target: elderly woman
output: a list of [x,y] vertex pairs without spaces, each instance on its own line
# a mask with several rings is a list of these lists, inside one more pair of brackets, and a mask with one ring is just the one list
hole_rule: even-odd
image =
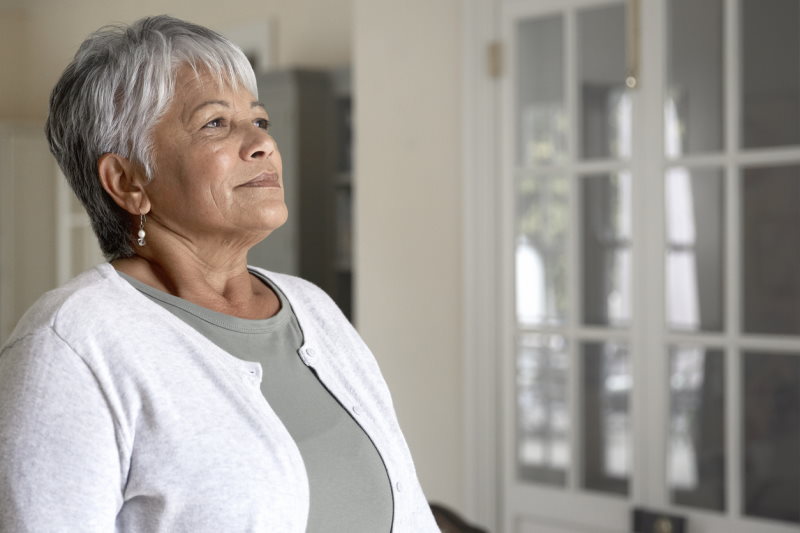
[[128,27],[103,28],[84,42],[52,92],[46,132],[53,153],[88,213],[107,262],[42,297],[22,319],[0,354],[0,531],[261,532],[438,532],[419,483],[386,387],[373,356],[330,299],[319,289],[300,279],[247,266],[247,251],[286,221],[281,158],[248,61],[238,48],[209,29],[164,16],[143,19]]

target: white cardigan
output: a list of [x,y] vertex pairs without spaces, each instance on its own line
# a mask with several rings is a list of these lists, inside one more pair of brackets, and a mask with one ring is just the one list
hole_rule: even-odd
[[[237,532],[304,533],[310,495],[303,463],[296,444],[260,392],[261,365],[233,357],[128,284],[106,263],[86,272],[59,289],[46,293],[24,316],[0,353],[0,531],[161,532]],[[298,354],[371,437],[386,464],[394,499],[393,533],[421,533],[438,531],[420,486],[386,386],[373,355],[327,295],[312,284],[295,277],[263,272],[288,297],[305,337]]]

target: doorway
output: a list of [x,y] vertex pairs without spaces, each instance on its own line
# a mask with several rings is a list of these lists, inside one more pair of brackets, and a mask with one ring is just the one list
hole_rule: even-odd
[[789,533],[800,528],[800,246],[792,236],[800,217],[800,5],[794,0],[652,0],[499,0],[493,3],[506,70],[496,82],[495,196],[491,205],[491,229],[472,248],[493,259],[484,269],[497,275],[488,295],[496,312],[496,335],[485,336],[494,366],[497,423],[485,416],[475,419],[475,431],[498,436],[474,456],[491,461],[489,450],[497,450],[496,513],[501,531],[562,533],[631,531],[631,511],[640,507],[686,518],[691,532]]

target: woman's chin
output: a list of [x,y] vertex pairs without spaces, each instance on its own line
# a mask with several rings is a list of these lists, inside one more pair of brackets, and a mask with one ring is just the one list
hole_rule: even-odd
[[270,234],[285,224],[288,219],[288,211],[285,205],[283,206],[265,210],[260,213],[259,228]]

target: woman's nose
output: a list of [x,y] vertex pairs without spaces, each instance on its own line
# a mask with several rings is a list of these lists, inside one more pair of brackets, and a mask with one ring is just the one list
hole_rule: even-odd
[[274,139],[266,130],[256,127],[254,131],[250,131],[243,141],[242,148],[242,158],[247,160],[267,158],[273,155],[277,147]]

